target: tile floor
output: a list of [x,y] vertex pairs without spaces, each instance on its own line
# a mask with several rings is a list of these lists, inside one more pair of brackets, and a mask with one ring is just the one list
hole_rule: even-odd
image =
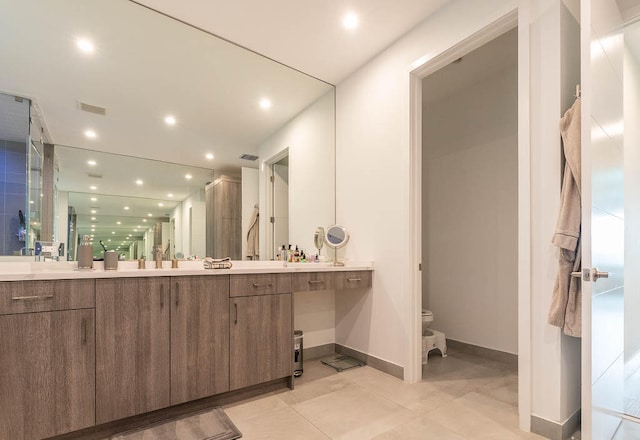
[[401,439],[405,440],[420,439],[454,440],[475,439],[543,439],[536,435],[519,431],[517,424],[517,374],[512,368],[496,362],[450,350],[448,358],[442,358],[436,354],[432,355],[423,370],[424,380],[418,384],[408,385],[395,378],[369,367],[356,368],[338,373],[316,360],[306,361],[304,375],[296,381],[294,391],[285,390],[225,407],[225,411],[243,434],[243,440],[262,439]]
[[[414,439],[441,440],[491,440],[544,439],[540,436],[520,431],[517,425],[517,374],[514,369],[501,363],[459,352],[450,349],[447,359],[434,354],[429,358],[429,364],[423,367],[423,381],[410,386],[395,378],[369,367],[356,368],[339,373],[317,360],[305,360],[303,377],[296,379],[294,390],[283,390],[224,407],[227,414],[243,434],[243,440],[286,440],[345,439],[410,440]],[[625,420],[617,430],[614,440],[640,440],[640,424]],[[157,440],[177,440],[181,437],[173,430]],[[148,429],[139,433],[143,439],[157,439]],[[190,417],[183,420],[187,428],[193,424]],[[579,430],[571,438],[577,440],[581,438]]]

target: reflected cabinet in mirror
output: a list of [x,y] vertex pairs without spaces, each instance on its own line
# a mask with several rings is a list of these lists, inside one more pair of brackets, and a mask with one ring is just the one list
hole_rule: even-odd
[[[205,257],[244,259],[271,259],[282,238],[303,248],[313,249],[312,235],[316,225],[335,222],[335,87],[130,0],[20,0],[0,0],[0,58],[11,62],[4,63],[0,83],[0,192],[4,207],[0,227],[0,256],[30,255],[37,240],[65,243],[65,258],[75,259],[75,250],[83,234],[93,239],[95,258],[102,257],[101,240],[108,249],[118,251],[121,259],[151,258],[154,247],[162,244],[164,258]],[[275,193],[271,180],[273,166],[286,157],[288,174]],[[286,207],[273,201],[287,200]]]

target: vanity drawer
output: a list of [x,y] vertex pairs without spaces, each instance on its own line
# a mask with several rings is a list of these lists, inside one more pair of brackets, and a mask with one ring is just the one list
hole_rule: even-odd
[[230,275],[230,296],[233,297],[245,296],[264,295],[272,295],[278,293],[277,284],[277,278],[276,274],[245,274],[241,275]]
[[341,289],[367,288],[372,286],[372,271],[352,271],[348,272],[335,272],[335,289]]
[[0,282],[0,315],[50,311],[89,308],[95,308],[95,280],[54,280]]
[[298,292],[311,291],[318,290],[328,290],[334,288],[334,272],[309,272],[307,273],[297,273],[292,275],[293,292]]

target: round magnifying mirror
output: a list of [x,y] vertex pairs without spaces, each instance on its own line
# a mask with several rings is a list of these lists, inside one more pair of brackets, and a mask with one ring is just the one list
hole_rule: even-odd
[[320,226],[316,230],[314,234],[314,242],[315,246],[318,250],[318,254],[319,254],[324,244],[325,232],[324,228]]
[[343,247],[346,245],[349,239],[349,232],[343,227],[339,225],[333,225],[328,228],[325,234],[325,243],[330,247],[336,249]]

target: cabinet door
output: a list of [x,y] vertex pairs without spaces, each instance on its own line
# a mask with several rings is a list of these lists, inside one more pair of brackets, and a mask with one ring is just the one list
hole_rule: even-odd
[[0,425],[0,439],[39,439],[92,426],[95,422],[94,402],[95,396],[95,360],[94,309],[75,310],[0,316]]
[[177,404],[221,393],[229,390],[229,276],[195,276],[193,277],[178,277],[172,279],[171,318],[171,404]]
[[123,278],[96,280],[96,420],[98,424],[170,406],[170,359],[169,306],[170,288],[169,279],[157,278]]
[[291,294],[274,295],[252,296],[232,298],[230,306],[230,324],[231,328],[230,345],[230,388],[232,390],[292,375],[293,319]]

